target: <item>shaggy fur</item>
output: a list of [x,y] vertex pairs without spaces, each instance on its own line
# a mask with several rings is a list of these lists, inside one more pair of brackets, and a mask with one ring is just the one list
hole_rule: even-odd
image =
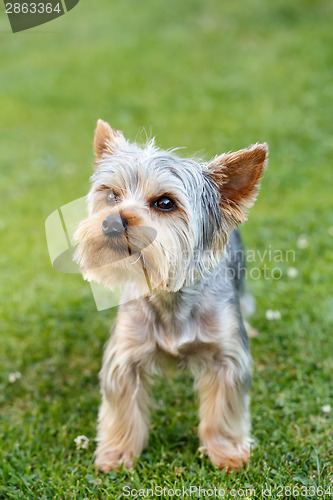
[[[88,199],[89,216],[79,226],[75,234],[77,244],[76,259],[80,264],[84,278],[101,283],[112,290],[120,281],[127,284],[112,335],[106,347],[101,373],[102,403],[99,414],[96,466],[106,472],[123,464],[130,468],[148,441],[149,415],[149,382],[163,357],[172,358],[192,370],[200,399],[200,418],[199,433],[201,444],[214,464],[220,468],[237,468],[246,463],[250,455],[250,439],[249,390],[251,378],[251,359],[241,309],[247,310],[252,298],[244,290],[241,239],[235,227],[246,219],[246,211],[254,202],[265,166],[267,151],[267,144],[258,144],[237,152],[222,155],[209,162],[181,158],[173,151],[161,151],[151,140],[143,147],[128,142],[121,132],[112,130],[108,124],[99,119],[95,135],[96,163]],[[158,205],[166,200],[174,205],[166,210]],[[131,300],[138,295],[138,287],[143,294],[139,299]],[[109,232],[108,225],[111,220],[113,230]]]

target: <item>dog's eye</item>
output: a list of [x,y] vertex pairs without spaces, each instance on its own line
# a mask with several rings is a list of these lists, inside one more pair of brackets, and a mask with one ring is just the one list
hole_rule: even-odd
[[110,189],[107,193],[106,202],[108,205],[112,205],[116,203],[117,199],[117,198],[114,192]]
[[162,196],[162,197],[155,201],[153,205],[156,208],[159,210],[164,211],[170,211],[174,209],[175,208],[175,204],[173,200],[170,198],[166,196]]

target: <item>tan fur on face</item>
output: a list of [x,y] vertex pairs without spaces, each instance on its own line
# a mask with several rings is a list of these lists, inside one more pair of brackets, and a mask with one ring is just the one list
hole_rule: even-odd
[[[124,283],[129,279],[137,279],[137,285],[147,289],[147,276],[151,287],[158,289],[167,287],[172,277],[178,287],[184,282],[184,277],[172,270],[178,268],[178,260],[184,256],[185,250],[179,247],[179,241],[167,222],[170,216],[152,218],[146,210],[137,208],[136,210],[114,207],[113,209],[103,208],[81,223],[74,236],[75,241],[79,242],[76,253],[76,259],[80,261],[84,277],[89,280],[103,283],[112,290],[119,282]],[[102,223],[107,215],[118,215],[122,215],[127,218],[129,226],[122,238],[124,256],[120,255],[115,243],[113,248],[109,246],[113,244],[102,232]],[[178,231],[182,231],[182,225],[186,224],[180,213],[174,213],[173,222],[176,226]],[[143,276],[142,265],[148,274]]]
[[[129,279],[134,280],[145,289],[147,288],[146,277],[143,272],[143,264],[147,269],[151,286],[158,286],[168,278],[162,275],[163,267],[158,265],[156,252],[150,248],[155,236],[152,225],[145,227],[143,218],[137,213],[132,213],[126,210],[120,211],[116,208],[103,208],[81,223],[74,236],[75,240],[79,242],[76,252],[76,258],[80,261],[84,278],[102,283],[113,291],[119,283],[124,283]],[[111,215],[119,216],[123,215],[128,217],[130,225],[124,234],[111,241],[102,231],[102,223],[106,216]]]
[[[192,236],[189,231],[187,215],[177,198],[177,193],[172,194],[178,205],[172,212],[162,213],[152,207],[153,202],[161,196],[165,191],[159,191],[155,181],[139,177],[139,183],[135,197],[130,193],[121,177],[121,171],[113,179],[113,184],[118,195],[117,202],[111,206],[106,204],[107,189],[96,188],[90,207],[89,217],[81,222],[74,236],[74,240],[78,243],[76,258],[80,263],[85,278],[102,283],[112,290],[119,282],[124,283],[129,279],[137,278],[138,284],[147,290],[147,276],[149,283],[148,287],[159,289],[168,287],[179,288],[185,281],[185,269],[183,269],[184,275],[179,272],[181,259],[190,259],[191,240]],[[112,249],[113,241],[103,234],[102,229],[103,220],[109,215],[127,218],[128,227],[123,237],[125,246],[125,237],[128,250],[126,257],[133,256],[129,259],[120,259],[118,249]],[[144,265],[146,275],[142,274]],[[123,189],[119,188],[122,182]]]

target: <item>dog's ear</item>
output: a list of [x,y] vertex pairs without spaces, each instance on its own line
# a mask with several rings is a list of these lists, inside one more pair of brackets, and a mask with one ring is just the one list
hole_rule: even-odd
[[221,199],[221,208],[225,218],[233,225],[246,221],[246,212],[253,204],[257,195],[261,178],[265,168],[268,151],[268,147],[265,142],[264,144],[256,144],[248,148],[234,152],[221,155],[212,160],[208,166],[210,176],[218,187]]
[[113,130],[108,123],[100,119],[97,122],[97,126],[95,131],[94,142],[94,148],[97,159],[101,159],[104,154],[114,154],[118,147],[121,142],[125,140],[122,132],[117,130]]

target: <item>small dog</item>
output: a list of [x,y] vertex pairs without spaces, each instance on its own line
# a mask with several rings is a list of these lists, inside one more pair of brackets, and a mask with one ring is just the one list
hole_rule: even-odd
[[98,444],[95,464],[105,473],[122,465],[130,469],[148,441],[149,413],[148,387],[151,376],[165,357],[174,359],[190,368],[194,376],[200,399],[200,416],[199,435],[202,447],[216,467],[237,469],[248,462],[250,455],[250,422],[248,393],[251,381],[251,359],[246,331],[241,312],[248,312],[252,297],[245,291],[242,244],[236,227],[246,220],[246,211],[254,203],[265,167],[268,148],[266,144],[258,144],[234,153],[222,154],[209,162],[180,158],[174,150],[164,151],[157,148],[152,139],[143,147],[128,142],[121,132],[113,130],[106,122],[98,120],[93,146],[97,157],[88,200],[89,215],[79,226],[75,234],[77,245],[75,259],[80,265],[85,279],[102,283],[109,289],[120,283],[127,283],[111,337],[106,347],[101,372],[102,403],[99,411]]

